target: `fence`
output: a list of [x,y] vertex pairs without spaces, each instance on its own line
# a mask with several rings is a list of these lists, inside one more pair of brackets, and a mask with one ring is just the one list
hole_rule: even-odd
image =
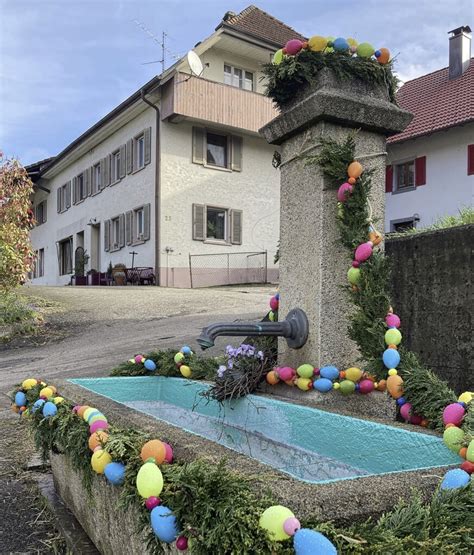
[[192,288],[240,284],[267,283],[267,251],[261,252],[250,252],[189,255],[190,282]]

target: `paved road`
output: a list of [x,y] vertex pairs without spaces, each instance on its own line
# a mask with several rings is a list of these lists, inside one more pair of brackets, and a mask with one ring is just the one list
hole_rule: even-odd
[[[64,310],[52,316],[52,323],[66,329],[68,335],[62,340],[31,348],[10,349],[0,353],[0,391],[6,391],[24,378],[33,376],[52,381],[58,377],[101,376],[108,375],[110,368],[139,352],[162,348],[177,347],[188,344],[199,351],[195,340],[204,326],[217,321],[233,321],[237,319],[260,319],[267,310],[269,298],[274,292],[274,286],[235,287],[189,290],[170,289],[151,287],[112,287],[108,288],[34,287],[25,288],[25,293],[60,302]],[[219,338],[209,353],[219,354],[230,339]]]

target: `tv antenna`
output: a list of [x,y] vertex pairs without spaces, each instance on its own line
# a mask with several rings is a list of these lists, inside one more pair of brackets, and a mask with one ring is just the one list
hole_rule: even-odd
[[146,34],[161,48],[161,59],[153,61],[141,63],[145,65],[157,63],[161,63],[162,69],[162,73],[164,72],[166,65],[166,53],[169,53],[174,59],[179,59],[179,57],[171,52],[166,46],[166,39],[170,37],[163,31],[161,35],[161,39],[158,37],[149,29],[142,23],[136,19],[132,21]]

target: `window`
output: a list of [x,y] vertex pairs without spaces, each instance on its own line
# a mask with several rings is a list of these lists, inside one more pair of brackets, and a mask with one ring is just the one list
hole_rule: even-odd
[[250,91],[254,91],[254,73],[226,64],[224,66],[224,83],[232,86]]
[[128,245],[133,245],[142,243],[150,239],[150,211],[151,205],[147,204],[126,212],[125,217],[125,243]]
[[193,240],[208,241],[216,241],[223,242],[227,244],[242,244],[242,211],[238,210],[231,210],[227,208],[193,204]]
[[69,182],[57,189],[57,212],[60,213],[66,211],[70,207],[71,203],[71,182]]
[[392,220],[390,223],[390,231],[399,233],[416,227],[416,221],[414,217],[409,218],[396,220]]
[[46,222],[47,220],[47,201],[45,200],[37,204],[35,211],[36,224],[37,226],[42,224]]
[[111,175],[111,179],[112,183],[116,182],[120,179],[121,161],[121,154],[120,149],[112,154]]
[[77,182],[78,200],[80,201],[85,199],[87,195],[87,192],[85,186],[84,174],[82,173],[77,176]]
[[228,168],[228,137],[225,135],[221,135],[209,132],[207,132],[206,139],[206,164],[224,168]]
[[72,274],[72,260],[73,242],[72,237],[70,237],[60,242],[59,243],[59,269],[60,275]]
[[37,278],[45,276],[44,275],[44,249],[38,249],[40,250],[35,251],[35,261],[34,265],[33,278]]
[[396,190],[398,191],[402,190],[411,189],[415,187],[415,160],[409,161],[395,166]]
[[93,166],[92,171],[92,194],[95,194],[99,192],[102,188],[102,174],[101,163],[98,163]]
[[112,245],[115,249],[119,247],[120,241],[120,218],[118,217],[111,220],[112,224]]
[[135,160],[134,168],[135,170],[143,168],[145,164],[145,139],[143,134],[137,138],[134,139],[134,146],[135,150],[134,155],[134,162]]
[[143,238],[145,226],[144,228],[144,210],[145,209],[141,208],[137,210],[135,210],[136,236],[138,239]]
[[241,136],[227,135],[214,130],[210,130],[200,127],[193,127],[192,142],[192,163],[199,164],[210,168],[234,171],[242,171],[243,138]]

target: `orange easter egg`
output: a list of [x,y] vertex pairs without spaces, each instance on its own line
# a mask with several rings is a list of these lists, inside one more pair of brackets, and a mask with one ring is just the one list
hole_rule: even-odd
[[369,233],[369,240],[373,242],[374,246],[379,244],[381,243],[383,239],[382,235],[379,232],[373,231]]
[[295,384],[294,379],[289,379],[291,380],[286,380],[285,383],[290,386],[294,386]]
[[362,166],[359,162],[355,161],[348,166],[347,170],[348,176],[356,179],[359,178],[363,170]]
[[149,458],[153,458],[157,464],[162,464],[166,457],[166,448],[163,442],[159,440],[155,439],[147,442],[143,445],[140,455],[143,461],[146,462]]
[[397,346],[394,344],[390,344],[386,347],[389,349],[393,349],[397,350]]
[[98,446],[102,446],[107,440],[109,436],[108,435],[105,431],[100,430],[100,431],[95,432],[90,436],[88,441],[88,445],[91,451],[94,451]]
[[353,177],[349,177],[347,181],[348,181],[349,184],[354,185],[356,182],[356,178]]
[[389,62],[390,58],[390,51],[386,48],[379,48],[380,56],[377,58],[375,59],[381,64],[385,64]]
[[86,410],[91,407],[85,405],[83,406],[81,406],[77,411],[77,415],[83,418],[83,415]]
[[466,459],[467,451],[467,447],[462,447],[459,452],[459,456],[463,458],[464,459]]
[[386,380],[383,379],[378,382],[378,387],[376,388],[380,391],[385,391],[386,389],[387,383],[386,385]]
[[388,377],[387,382],[387,389],[390,395],[395,399],[400,398],[403,394],[403,379],[398,375],[392,375]]
[[280,381],[278,376],[275,371],[271,370],[273,371],[268,372],[266,376],[266,380],[270,385],[274,385],[278,383]]

